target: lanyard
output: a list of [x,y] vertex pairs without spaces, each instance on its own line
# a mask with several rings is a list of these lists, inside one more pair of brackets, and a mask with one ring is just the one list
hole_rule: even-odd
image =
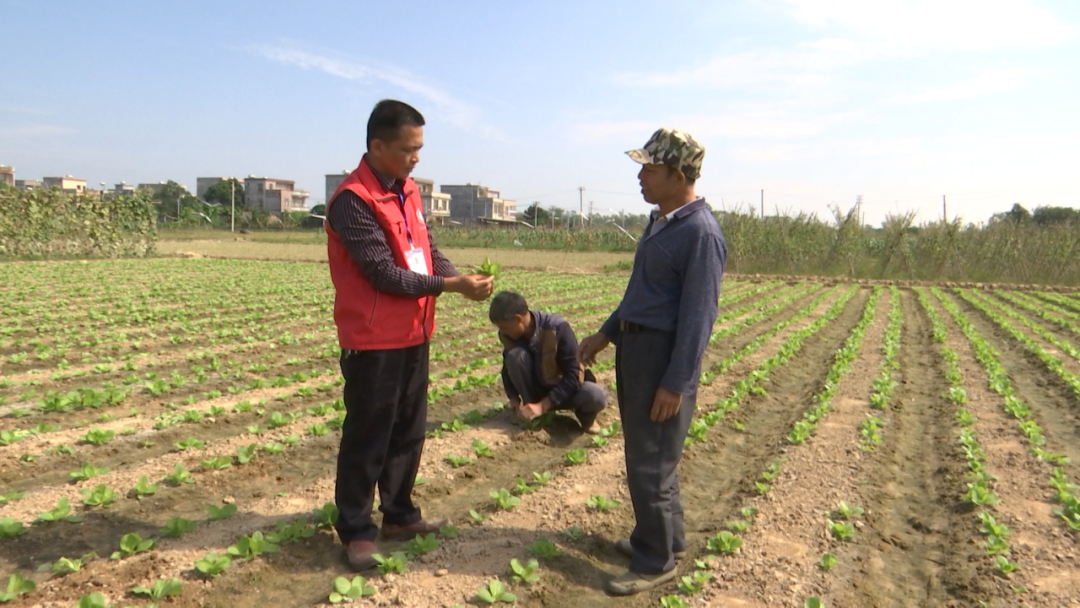
[[397,192],[397,193],[404,222],[407,236],[410,247],[413,247],[413,240],[411,236],[411,231],[409,227],[408,213],[406,212],[405,205],[405,197],[402,189],[402,191]]

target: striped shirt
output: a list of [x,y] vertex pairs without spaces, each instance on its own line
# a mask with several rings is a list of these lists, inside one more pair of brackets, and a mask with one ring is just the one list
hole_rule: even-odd
[[[428,231],[433,263],[433,273],[429,275],[420,274],[401,267],[395,263],[392,251],[373,210],[352,191],[344,190],[334,199],[327,212],[327,220],[363,273],[377,290],[398,295],[416,297],[440,295],[444,288],[444,277],[453,277],[459,274],[453,265],[437,247]],[[374,174],[388,191],[401,193],[404,185],[403,180],[391,181],[373,169]]]

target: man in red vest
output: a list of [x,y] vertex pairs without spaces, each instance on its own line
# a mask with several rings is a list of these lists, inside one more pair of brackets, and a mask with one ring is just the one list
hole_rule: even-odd
[[384,100],[375,105],[367,125],[367,151],[356,170],[341,184],[326,205],[329,266],[336,292],[334,314],[340,347],[346,412],[338,458],[335,500],[340,513],[336,528],[350,565],[358,571],[374,567],[378,530],[371,517],[376,484],[379,490],[383,538],[390,540],[402,540],[437,531],[449,521],[426,521],[410,499],[425,438],[430,339],[434,330],[435,297],[445,292],[456,292],[479,302],[492,294],[492,278],[479,275],[461,275],[432,242],[423,215],[419,190],[409,176],[418,161],[423,141],[424,118],[417,110],[400,101]]

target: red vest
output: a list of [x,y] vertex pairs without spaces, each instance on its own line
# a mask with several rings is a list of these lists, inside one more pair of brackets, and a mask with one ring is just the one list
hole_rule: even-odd
[[[414,297],[397,295],[378,291],[363,273],[327,221],[329,272],[336,290],[334,314],[340,348],[354,350],[376,350],[404,348],[421,344],[428,340],[434,331],[435,296]],[[393,254],[394,261],[400,268],[407,268],[406,252],[413,248],[423,251],[429,273],[433,272],[433,261],[427,229],[421,212],[422,206],[419,190],[411,179],[406,179],[403,189],[405,196],[404,207],[397,193],[385,189],[364,158],[360,164],[341,184],[327,203],[326,215],[338,194],[349,189],[373,210]],[[406,216],[408,229],[412,237],[411,247],[406,230]]]

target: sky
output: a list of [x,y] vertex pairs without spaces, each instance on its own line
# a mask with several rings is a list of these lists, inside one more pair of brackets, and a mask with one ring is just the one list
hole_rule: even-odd
[[194,189],[196,176],[265,176],[295,180],[316,205],[324,200],[324,174],[354,169],[364,152],[367,115],[378,100],[391,97],[411,103],[426,116],[425,144],[414,176],[432,178],[437,184],[482,183],[519,202],[576,209],[581,199],[596,212],[646,212],[636,179],[638,166],[625,155],[662,126],[687,130],[707,148],[698,191],[715,208],[760,209],[763,189],[766,214],[809,212],[828,219],[832,205],[846,210],[861,196],[866,223],[878,224],[890,213],[916,211],[919,222],[942,218],[944,195],[949,216],[978,222],[1015,204],[1080,207],[1080,3],[1073,0],[701,0],[657,2],[445,2],[101,1],[0,0],[0,53],[6,58],[0,82],[0,164],[14,166],[18,180],[68,174],[87,179],[90,186],[174,180]]

